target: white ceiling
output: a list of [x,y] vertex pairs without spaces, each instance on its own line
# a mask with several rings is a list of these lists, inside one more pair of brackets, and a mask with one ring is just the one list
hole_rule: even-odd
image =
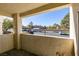
[[6,15],[11,14],[9,15],[16,13],[20,13],[33,9],[41,6],[46,4],[48,3],[0,3],[0,14],[5,14]]

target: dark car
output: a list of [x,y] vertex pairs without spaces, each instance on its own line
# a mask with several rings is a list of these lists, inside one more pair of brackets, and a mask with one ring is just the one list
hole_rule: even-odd
[[62,35],[69,35],[69,33],[62,31],[60,31],[59,34]]
[[34,34],[34,32],[30,29],[27,31],[31,34]]

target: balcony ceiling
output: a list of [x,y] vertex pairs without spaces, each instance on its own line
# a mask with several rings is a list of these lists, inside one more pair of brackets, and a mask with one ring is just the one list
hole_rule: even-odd
[[7,15],[16,13],[20,13],[33,9],[41,6],[47,4],[45,3],[0,3],[0,14],[6,14]]
[[67,4],[65,3],[54,3],[50,4],[46,3],[0,3],[0,15],[12,16],[10,15],[17,13],[21,13],[21,16],[23,16],[35,13],[43,11],[48,9],[57,7],[63,5]]

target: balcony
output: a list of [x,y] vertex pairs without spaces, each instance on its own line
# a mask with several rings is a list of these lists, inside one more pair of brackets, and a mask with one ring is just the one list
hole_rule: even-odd
[[[32,3],[28,4],[27,3],[25,4],[0,4],[0,14],[3,15],[11,17],[14,19],[14,33],[8,34],[2,34],[2,28],[0,25],[0,55],[3,56],[39,56],[37,55],[42,56],[73,56],[78,55],[78,34],[79,36],[78,31],[79,33],[78,28],[78,20],[77,17],[78,19],[77,15],[79,15],[75,12],[77,12],[79,8],[78,9],[79,4],[75,4],[59,3],[53,3],[55,4],[51,3],[53,4],[48,3],[50,4],[47,3],[43,4],[45,3],[40,4],[42,3],[30,4]],[[56,10],[64,7],[70,7],[70,38],[57,37],[53,36],[46,36],[36,35],[26,34],[21,32],[22,30],[21,21],[21,17],[33,15],[38,13],[50,11],[49,9],[54,10]],[[1,23],[0,23],[1,26],[3,24]],[[74,20],[75,18],[75,22]]]

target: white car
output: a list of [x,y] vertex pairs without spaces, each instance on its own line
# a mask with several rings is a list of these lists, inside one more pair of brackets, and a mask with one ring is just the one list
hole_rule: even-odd
[[33,28],[32,31],[37,32],[41,32],[41,29],[37,28]]
[[62,31],[59,31],[60,36],[61,35],[62,35],[66,34]]

